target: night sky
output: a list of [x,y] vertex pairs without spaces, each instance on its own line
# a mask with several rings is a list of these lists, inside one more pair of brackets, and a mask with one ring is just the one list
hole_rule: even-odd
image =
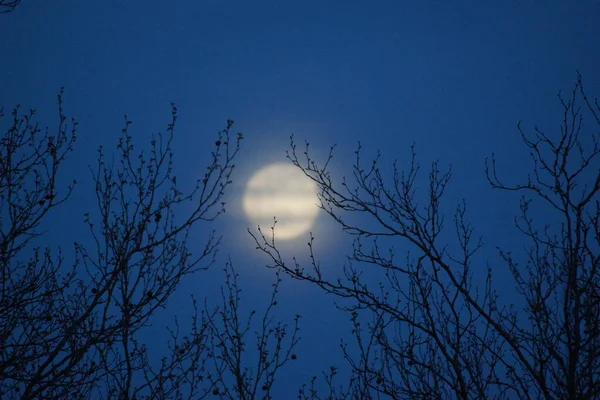
[[[382,151],[382,166],[389,167],[394,159],[406,166],[413,142],[425,177],[431,162],[439,159],[441,167],[452,167],[453,176],[444,205],[450,214],[463,198],[468,202],[470,219],[486,243],[480,255],[483,272],[487,260],[498,275],[497,284],[506,302],[511,302],[510,283],[498,258],[496,246],[521,251],[523,246],[511,222],[518,211],[518,196],[491,190],[484,176],[484,161],[494,151],[503,175],[509,182],[525,176],[530,164],[516,128],[518,121],[529,132],[536,126],[558,134],[561,115],[557,91],[570,92],[580,71],[588,94],[600,95],[600,0],[558,1],[297,1],[42,1],[24,0],[14,12],[0,16],[0,103],[7,111],[17,104],[37,110],[39,123],[56,127],[56,94],[64,86],[65,112],[80,122],[76,147],[63,172],[64,183],[76,178],[80,182],[68,206],[59,208],[47,222],[47,245],[62,246],[67,256],[74,240],[88,240],[82,214],[96,205],[89,172],[98,145],[113,149],[127,113],[135,141],[143,146],[154,132],[164,131],[170,119],[170,101],[178,105],[179,117],[174,148],[177,179],[192,184],[206,164],[217,133],[231,118],[244,139],[229,193],[226,214],[212,225],[199,226],[194,237],[201,245],[208,231],[216,228],[223,238],[218,265],[185,281],[148,334],[148,341],[159,349],[162,327],[176,315],[183,319],[189,312],[189,293],[216,304],[224,263],[229,256],[241,276],[245,308],[265,307],[274,277],[246,230],[257,228],[243,215],[240,200],[246,182],[259,167],[285,159],[292,133],[299,143],[309,141],[317,159],[324,160],[331,145],[337,145],[332,166],[335,177],[349,176],[357,143],[361,142],[368,158]],[[305,283],[284,278],[277,316],[290,323],[294,314],[302,314],[298,358],[283,371],[274,393],[277,399],[293,398],[299,386],[331,365],[346,367],[339,348],[340,337],[351,339],[348,316],[334,309],[334,299]],[[322,212],[312,229],[321,266],[336,271],[345,263],[351,240]],[[285,258],[306,260],[308,233],[281,246]],[[394,248],[401,257],[407,248],[399,241]]]

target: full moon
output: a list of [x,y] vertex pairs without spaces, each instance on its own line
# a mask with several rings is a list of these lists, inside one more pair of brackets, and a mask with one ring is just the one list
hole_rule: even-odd
[[275,238],[285,240],[293,239],[307,232],[313,224],[318,212],[317,185],[307,177],[295,166],[283,163],[275,163],[262,168],[251,177],[247,184],[243,197],[243,208],[247,216],[256,224],[260,226],[263,233],[267,238],[271,237],[270,229],[275,218],[277,222],[275,229]]

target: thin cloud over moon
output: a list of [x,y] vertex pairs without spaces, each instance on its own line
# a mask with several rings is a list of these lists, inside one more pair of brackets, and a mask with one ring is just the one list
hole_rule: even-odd
[[294,239],[307,232],[312,227],[318,212],[317,185],[308,178],[295,166],[283,163],[275,163],[262,168],[253,175],[248,182],[243,197],[243,209],[248,218],[255,224],[260,226],[264,234],[270,238],[270,228],[273,224],[273,217],[277,220],[275,231],[275,238],[282,240]]

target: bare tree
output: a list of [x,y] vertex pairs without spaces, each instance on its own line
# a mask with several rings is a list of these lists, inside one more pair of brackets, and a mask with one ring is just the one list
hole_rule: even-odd
[[21,0],[0,0],[0,13],[7,13],[12,11],[20,4]]
[[[277,273],[268,304],[264,312],[259,314],[254,307],[245,319],[240,311],[241,300],[241,290],[238,283],[238,273],[234,270],[230,261],[224,269],[226,277],[225,284],[222,288],[222,304],[220,308],[213,311],[206,309],[208,328],[211,334],[210,353],[214,371],[212,381],[215,387],[212,394],[219,395],[221,399],[272,399],[272,392],[278,372],[287,362],[298,359],[294,351],[299,341],[299,315],[295,315],[293,327],[289,327],[284,322],[274,320],[273,311],[278,304],[277,299],[282,280]],[[259,323],[252,323],[255,317],[260,317]],[[253,344],[255,348],[250,348],[248,344]]]
[[83,215],[92,240],[74,242],[74,257],[68,262],[61,251],[51,251],[42,225],[53,210],[69,200],[77,182],[61,187],[62,165],[73,148],[78,124],[64,115],[62,90],[58,97],[58,127],[56,133],[38,128],[33,109],[24,115],[18,106],[12,112],[9,126],[0,141],[0,266],[1,270],[0,323],[0,398],[7,399],[197,399],[213,396],[229,399],[270,399],[277,374],[285,363],[296,358],[294,350],[298,342],[298,315],[292,328],[274,318],[273,313],[281,280],[277,276],[267,308],[261,314],[252,309],[247,316],[240,309],[241,289],[231,262],[226,263],[221,304],[214,306],[209,300],[200,311],[194,297],[191,302],[193,310],[187,329],[181,329],[177,318],[167,330],[166,354],[159,358],[147,346],[157,347],[156,338],[145,342],[145,330],[158,308],[164,308],[183,278],[216,264],[216,253],[222,238],[210,230],[203,246],[187,244],[194,226],[208,224],[225,211],[224,195],[231,178],[243,135],[231,135],[233,120],[218,133],[204,174],[185,192],[174,173],[172,148],[178,111],[172,104],[172,115],[165,134],[153,135],[149,144],[136,152],[130,131],[131,121],[126,117],[117,145],[117,162],[109,160],[103,148],[99,148],[95,167],[91,168],[97,208]]
[[[0,142],[0,264],[2,275],[0,305],[0,396],[4,399],[136,399],[201,398],[221,392],[227,393],[223,365],[229,366],[225,349],[215,350],[215,336],[223,337],[233,328],[230,338],[240,333],[242,316],[232,303],[224,302],[223,307],[208,312],[208,308],[191,316],[191,332],[181,332],[177,320],[170,330],[168,353],[157,362],[153,360],[143,339],[143,331],[158,308],[163,308],[183,278],[213,264],[220,239],[213,230],[199,252],[188,247],[188,236],[196,224],[210,222],[225,211],[223,197],[229,183],[242,136],[231,136],[232,120],[218,133],[206,171],[186,193],[180,186],[173,171],[172,147],[178,110],[172,106],[172,118],[165,133],[154,136],[145,151],[135,152],[127,116],[118,143],[118,162],[109,162],[100,147],[95,168],[91,168],[98,209],[85,215],[92,245],[76,240],[74,258],[68,262],[61,252],[44,247],[45,233],[41,224],[52,210],[69,200],[76,182],[60,188],[60,168],[71,150],[76,136],[77,123],[64,115],[62,91],[58,96],[59,120],[56,134],[41,130],[34,121],[35,110],[22,115],[19,107],[14,108],[9,126]],[[267,310],[259,339],[259,352],[265,357],[256,376],[261,385],[270,385],[278,368],[292,357],[291,351],[297,342],[295,330],[289,345],[282,343],[286,326],[276,324]],[[237,299],[238,284],[227,279],[225,287]],[[233,317],[234,324],[222,326],[215,323],[218,311],[227,325]],[[255,398],[256,390],[249,396],[240,394],[239,398]],[[246,393],[246,389],[236,388],[230,392]],[[220,369],[209,370],[215,362]],[[271,345],[275,346],[271,355],[267,355]]]
[[[328,395],[321,398],[315,380],[301,388],[299,398],[372,399],[597,399],[600,395],[600,295],[599,163],[600,106],[586,97],[580,75],[569,98],[559,95],[563,111],[560,132],[553,137],[537,128],[532,136],[519,129],[524,144],[531,150],[532,170],[523,184],[507,185],[499,179],[494,156],[486,165],[487,178],[494,188],[522,193],[516,227],[531,244],[525,260],[518,261],[505,248],[498,251],[512,273],[521,302],[501,296],[494,285],[492,270],[501,266],[482,265],[478,252],[484,244],[468,221],[466,201],[457,205],[450,225],[442,212],[442,199],[449,186],[451,170],[442,171],[438,162],[433,162],[426,180],[421,180],[414,147],[406,170],[394,162],[389,175],[380,166],[380,156],[365,164],[361,145],[357,148],[352,180],[333,181],[328,168],[334,148],[323,165],[311,158],[308,142],[301,155],[292,137],[289,159],[320,187],[320,207],[354,238],[353,251],[340,272],[332,266],[321,267],[314,237],[309,241],[310,266],[287,260],[278,250],[276,235],[252,234],[259,248],[272,260],[270,266],[346,300],[339,305],[350,313],[354,343],[342,342],[343,353],[353,370],[350,381],[339,387],[334,383],[335,368],[325,374]],[[549,206],[549,212],[537,223],[530,214],[533,207]],[[409,249],[399,257],[394,248]]]

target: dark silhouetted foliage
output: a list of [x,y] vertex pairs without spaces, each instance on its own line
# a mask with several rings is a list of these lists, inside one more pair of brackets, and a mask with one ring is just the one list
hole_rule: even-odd
[[[0,384],[0,399],[163,399],[202,398],[217,392],[222,398],[268,398],[278,370],[290,360],[297,342],[298,321],[289,336],[287,326],[274,320],[270,313],[278,292],[279,277],[276,282],[269,307],[262,314],[262,321],[254,322],[255,310],[247,318],[237,309],[241,290],[231,263],[226,266],[222,305],[213,307],[209,303],[199,311],[194,298],[189,330],[182,331],[176,319],[165,333],[167,353],[156,361],[156,350],[151,354],[148,347],[157,347],[156,338],[143,332],[158,309],[164,308],[182,280],[214,264],[220,237],[212,230],[204,244],[188,244],[192,229],[199,224],[207,225],[225,211],[223,197],[231,179],[242,136],[230,134],[232,121],[218,135],[205,170],[188,191],[181,188],[174,174],[172,149],[178,112],[174,105],[166,133],[152,136],[145,150],[134,151],[130,120],[126,117],[116,148],[116,162],[99,147],[95,167],[91,167],[96,208],[80,218],[89,230],[89,239],[76,238],[71,258],[65,252],[47,245],[48,234],[41,226],[54,209],[69,201],[77,182],[61,187],[62,165],[72,151],[78,124],[64,115],[62,91],[58,98],[59,124],[55,133],[37,127],[34,109],[24,114],[18,106],[12,111],[8,126],[0,140]],[[245,350],[256,339],[258,351],[254,357]],[[258,337],[248,337],[248,330],[258,324]],[[71,225],[78,220],[74,214]]]
[[20,4],[21,0],[0,0],[0,13],[7,13],[12,11]]
[[[484,166],[491,187],[521,195],[515,225],[527,248],[525,259],[517,259],[508,249],[498,249],[503,262],[486,265],[481,256],[482,242],[468,218],[466,201],[457,205],[451,219],[441,211],[445,193],[450,189],[451,170],[444,170],[434,161],[425,180],[421,178],[414,148],[404,169],[395,161],[388,173],[378,157],[365,163],[361,144],[357,149],[352,179],[333,180],[328,168],[334,148],[323,165],[312,159],[308,144],[299,152],[293,139],[288,157],[320,188],[320,207],[354,239],[353,250],[341,274],[319,262],[318,243],[312,238],[309,244],[311,264],[304,266],[281,255],[274,236],[252,233],[259,248],[270,258],[270,266],[297,279],[311,283],[337,297],[352,322],[354,343],[345,342],[341,348],[354,373],[350,381],[336,386],[335,367],[325,373],[326,396],[322,396],[315,379],[300,390],[299,399],[519,399],[588,400],[600,398],[600,162],[600,105],[586,96],[580,75],[570,95],[559,95],[562,111],[559,131],[552,135],[537,128],[531,135],[518,126],[523,143],[530,151],[532,169],[520,183],[509,184],[499,177],[494,156]],[[505,288],[494,284],[494,271],[510,269],[515,287]]]

